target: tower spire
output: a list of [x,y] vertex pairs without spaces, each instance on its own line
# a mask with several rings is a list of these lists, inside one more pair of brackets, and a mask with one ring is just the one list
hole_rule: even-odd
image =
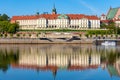
[[112,9],[111,5],[110,8],[111,9]]
[[55,4],[54,2],[53,8],[55,9]]
[[53,5],[52,14],[57,14],[56,7],[55,9],[55,4]]

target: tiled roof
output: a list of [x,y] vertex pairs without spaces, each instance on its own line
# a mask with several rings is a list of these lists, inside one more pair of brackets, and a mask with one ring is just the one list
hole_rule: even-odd
[[101,20],[102,23],[104,23],[115,22],[113,20]]
[[119,8],[114,8],[110,9],[107,15],[107,19],[109,19],[109,20],[114,18]]
[[109,20],[101,20],[102,23],[109,23]]
[[103,16],[105,16],[105,14],[100,15]]
[[[57,19],[60,14],[40,14],[42,15],[38,15],[24,16],[13,16],[11,20],[29,20],[42,18],[49,19]],[[69,19],[80,19],[85,18],[94,20],[98,20],[99,18],[96,16],[90,16],[82,14],[65,14],[67,15]]]
[[86,15],[82,14],[67,14],[67,16],[71,19],[76,19],[87,18]]

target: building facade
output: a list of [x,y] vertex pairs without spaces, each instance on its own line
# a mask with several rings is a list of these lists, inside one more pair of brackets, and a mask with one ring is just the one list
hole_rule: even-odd
[[90,16],[82,14],[57,14],[56,8],[54,7],[52,11],[52,14],[40,14],[28,16],[13,16],[11,20],[11,23],[16,23],[16,22],[20,25],[20,29],[23,30],[32,30],[47,29],[99,29],[100,27],[100,19],[96,16]]
[[101,22],[104,23],[108,24],[110,22],[114,22],[116,25],[116,27],[120,27],[120,7],[116,8],[111,8],[111,6],[107,14],[107,15],[102,14],[100,20],[101,18]]
[[120,8],[119,7],[117,8],[111,8],[110,6],[109,12],[108,10],[107,16],[106,16],[108,20],[112,20],[111,19],[113,20],[120,19]]

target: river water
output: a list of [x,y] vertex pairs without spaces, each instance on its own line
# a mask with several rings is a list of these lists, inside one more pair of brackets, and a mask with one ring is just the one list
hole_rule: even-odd
[[106,46],[108,47],[102,46],[87,45],[73,44],[49,44],[29,45],[2,45],[1,43],[0,48],[0,80],[120,80],[120,46],[114,47],[116,46]]

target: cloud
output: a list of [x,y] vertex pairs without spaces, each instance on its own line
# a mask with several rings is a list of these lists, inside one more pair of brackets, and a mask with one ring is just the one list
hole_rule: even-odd
[[82,0],[80,0],[80,3],[84,6],[89,9],[95,14],[99,14],[99,11],[95,8],[90,5],[84,1]]

